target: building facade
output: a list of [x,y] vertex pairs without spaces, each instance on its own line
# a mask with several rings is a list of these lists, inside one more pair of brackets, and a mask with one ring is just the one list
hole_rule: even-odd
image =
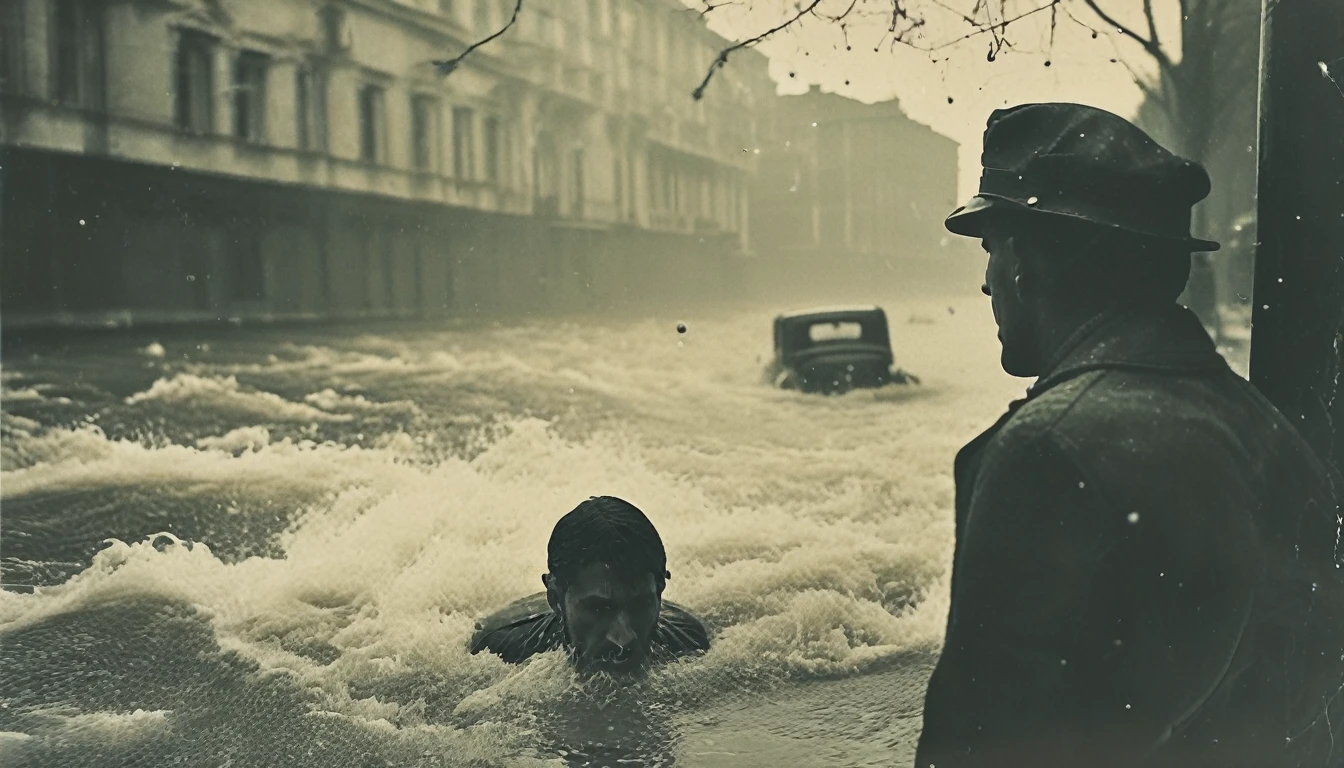
[[161,318],[385,316],[543,311],[615,304],[646,291],[704,293],[749,247],[747,182],[753,171],[757,113],[773,91],[763,56],[745,52],[719,74],[700,103],[688,94],[724,42],[675,0],[556,0],[525,4],[515,24],[444,77],[434,65],[509,24],[515,0],[5,0],[0,3],[0,275],[5,323],[98,323]]
[[778,265],[776,281],[784,285],[805,284],[847,290],[874,290],[882,284],[898,289],[903,282],[916,281],[923,285],[943,272],[948,260],[941,258],[949,240],[941,222],[957,203],[958,144],[905,116],[896,100],[867,104],[813,87],[805,94],[778,97],[766,121],[758,170],[752,189],[751,225],[758,257]]

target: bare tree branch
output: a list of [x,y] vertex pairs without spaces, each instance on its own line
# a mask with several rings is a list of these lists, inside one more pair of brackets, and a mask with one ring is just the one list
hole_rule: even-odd
[[704,0],[704,9],[699,12],[700,17],[706,16],[713,11],[725,6],[737,4],[736,0],[721,0],[718,2],[713,2],[710,0]]
[[[1165,51],[1161,48],[1156,40],[1148,39],[1139,34],[1116,20],[1099,7],[1097,0],[1082,0],[1090,9],[1107,24],[1121,33],[1139,43],[1157,62],[1162,69],[1169,71],[1174,69],[1174,64]],[[1149,0],[1145,0],[1146,9],[1151,13],[1151,5]],[[1152,18],[1150,14],[1150,24]]]
[[852,0],[846,10],[834,16],[828,16],[819,13],[815,15],[821,18],[838,23],[842,21],[853,12],[859,0]]
[[1046,4],[1022,13],[1011,18],[987,25],[960,37],[932,47],[923,47],[906,44],[920,51],[933,52],[947,48],[969,39],[988,33],[995,36],[1000,43],[1000,50],[1003,46],[1002,39],[998,37],[1008,26],[1020,20],[1041,12],[1052,9],[1064,0],[1051,0]]
[[452,59],[435,61],[431,62],[438,70],[440,74],[445,76],[453,72],[471,53],[501,36],[516,24],[518,17],[523,5],[523,0],[515,0],[515,5],[510,19],[502,28],[485,38],[469,46],[460,54]]
[[1152,3],[1152,0],[1144,0],[1144,12],[1149,32],[1149,39],[1155,47],[1161,48],[1161,43],[1159,39]]
[[[773,35],[791,26],[807,15],[811,14],[821,4],[822,0],[812,0],[807,6],[800,9],[796,15],[775,27],[747,40],[741,41],[721,51],[710,66],[702,81],[692,92],[693,99],[700,100],[713,76],[717,71],[727,64],[729,55],[739,50],[745,49],[756,45]],[[523,0],[518,0],[520,6]]]
[[[931,0],[932,3],[950,13],[959,17],[965,22],[976,27],[981,25],[973,15],[969,16],[939,0]],[[978,0],[976,8],[972,10],[972,14],[978,14],[981,9],[981,4],[984,0]]]

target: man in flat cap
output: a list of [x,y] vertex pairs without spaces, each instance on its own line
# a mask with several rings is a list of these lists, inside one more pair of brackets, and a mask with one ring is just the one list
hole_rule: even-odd
[[983,292],[990,297],[1007,373],[1036,379],[1022,399],[956,457],[956,544],[945,645],[927,691],[917,768],[1157,766],[1278,768],[1344,764],[1344,589],[1339,476],[1320,460],[1283,416],[1223,361],[1193,313],[1175,303],[1188,277],[1192,251],[1214,251],[1218,244],[1190,237],[1190,211],[1211,189],[1205,170],[1166,151],[1133,125],[1107,112],[1075,104],[1030,104],[993,113],[985,132],[980,193],[946,220],[949,231],[981,239],[989,258]]

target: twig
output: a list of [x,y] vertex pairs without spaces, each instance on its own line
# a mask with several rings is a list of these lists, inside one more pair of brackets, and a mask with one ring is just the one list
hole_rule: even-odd
[[[953,14],[958,16],[965,22],[975,27],[979,27],[979,22],[974,18],[965,14],[950,6],[940,0],[930,0],[933,4]],[[976,8],[971,12],[974,14],[979,12],[980,8],[979,2]]]
[[822,0],[813,0],[790,19],[752,38],[737,43],[722,50],[711,64],[702,81],[692,92],[693,99],[699,101],[703,96],[705,91],[715,72],[727,64],[729,55],[735,52],[758,44],[777,32],[787,28],[797,22],[804,16],[810,14],[821,4]]
[[446,76],[455,70],[469,54],[501,36],[515,25],[523,5],[523,0],[515,0],[515,5],[510,20],[499,30],[485,38],[469,46],[460,54],[452,59],[435,61],[431,62],[438,70],[440,74]]
[[931,47],[921,47],[899,41],[911,47],[926,52],[935,52],[952,46],[986,33],[993,34],[1001,49],[1005,43],[998,35],[1011,24],[1042,11],[1048,10],[1060,4],[1063,0],[1051,0],[1047,4],[1022,13],[1012,18],[988,25],[953,40]]
[[1163,70],[1171,70],[1174,66],[1171,60],[1158,44],[1156,40],[1147,39],[1117,21],[1100,8],[1096,0],[1082,0],[1090,9],[1107,24],[1121,33],[1139,43],[1158,63]]
[[[1149,31],[1149,38],[1154,45],[1160,47],[1161,43],[1159,39],[1156,25],[1155,16],[1153,11],[1152,0],[1144,0],[1144,11]],[[1183,8],[1183,17],[1186,14]]]
[[709,0],[704,0],[704,9],[699,12],[700,17],[706,16],[713,11],[723,6],[736,4],[735,0],[722,0],[716,3]]
[[850,4],[846,10],[841,13],[834,16],[826,16],[823,14],[816,14],[820,17],[827,20],[838,23],[842,21],[852,13],[858,2],[858,0],[851,0]]

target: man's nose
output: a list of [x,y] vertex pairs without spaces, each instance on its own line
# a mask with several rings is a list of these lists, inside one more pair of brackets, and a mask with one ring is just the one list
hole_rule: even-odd
[[633,643],[636,637],[628,616],[624,613],[619,613],[609,627],[606,637],[609,642],[623,649],[629,648]]
[[987,283],[982,283],[981,290],[983,294],[987,296],[991,296],[990,288]]

